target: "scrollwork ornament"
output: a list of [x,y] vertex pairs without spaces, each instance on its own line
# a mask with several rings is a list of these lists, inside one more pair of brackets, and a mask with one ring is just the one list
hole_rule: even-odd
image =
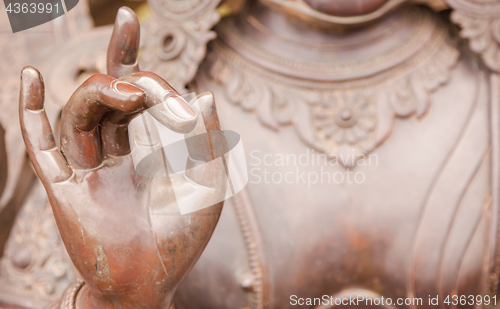
[[144,28],[142,35],[144,39],[142,44],[141,67],[146,70],[154,71],[172,84],[177,89],[183,89],[194,78],[199,65],[206,55],[206,46],[208,42],[216,37],[216,33],[210,29],[219,21],[220,16],[216,9],[219,0],[191,0],[187,1],[169,0],[151,0],[150,4],[154,13],[153,17]]
[[492,70],[498,72],[500,71],[500,1],[496,0],[447,0],[448,4],[453,8],[451,19],[454,23],[458,24],[461,28],[460,36],[469,40],[469,45],[472,51],[481,55],[486,65]]

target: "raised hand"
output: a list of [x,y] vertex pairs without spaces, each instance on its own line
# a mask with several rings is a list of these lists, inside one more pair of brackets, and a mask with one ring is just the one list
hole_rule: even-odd
[[[134,13],[126,8],[120,8],[108,51],[108,75],[98,74],[91,77],[76,90],[63,110],[60,123],[60,150],[56,145],[44,108],[44,84],[39,72],[31,67],[24,68],[21,74],[20,115],[21,129],[28,153],[37,174],[46,189],[62,239],[75,266],[85,281],[85,285],[76,298],[76,308],[168,308],[178,285],[197,260],[209,240],[218,220],[223,202],[184,215],[180,214],[174,188],[181,188],[183,200],[194,203],[205,203],[224,195],[226,180],[222,161],[213,160],[225,151],[225,142],[219,126],[212,93],[198,96],[199,114],[166,82],[153,73],[139,71],[137,60],[139,37],[139,24]],[[190,139],[187,143],[189,154],[188,171],[168,176],[168,161],[160,145],[158,132],[152,131],[145,135],[138,131],[133,133],[142,147],[156,150],[149,157],[149,168],[155,171],[164,170],[165,174],[145,175],[137,172],[133,162],[129,140],[128,124],[136,116],[144,117],[145,123],[153,121],[141,115],[144,110],[154,106],[152,116],[167,128],[190,137],[201,127],[212,134],[207,134],[207,139]],[[210,168],[202,163],[211,161]]]

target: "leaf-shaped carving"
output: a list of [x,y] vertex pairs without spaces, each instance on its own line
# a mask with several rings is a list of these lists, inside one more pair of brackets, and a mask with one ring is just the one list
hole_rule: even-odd
[[460,36],[469,40],[469,45],[472,51],[481,55],[486,65],[493,71],[500,72],[500,2],[497,0],[491,1],[479,0],[447,0],[448,3],[454,10],[451,15],[451,19],[454,23],[458,24],[461,28]]

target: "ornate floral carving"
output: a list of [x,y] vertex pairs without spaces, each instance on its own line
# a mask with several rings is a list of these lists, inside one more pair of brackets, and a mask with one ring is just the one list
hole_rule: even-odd
[[5,253],[0,262],[0,295],[2,300],[31,308],[43,308],[60,296],[64,290],[75,278],[75,272],[63,245],[44,190],[41,184],[37,182],[16,220],[16,223],[11,232],[11,236],[6,246]]
[[220,17],[216,7],[220,0],[191,0],[187,1],[171,0],[150,0],[150,5],[154,13],[152,18],[143,29],[143,36],[141,60],[141,68],[155,72],[171,83],[173,87],[181,91],[194,77],[200,63],[206,55],[206,43],[216,37],[216,32],[209,30],[219,21]]
[[312,123],[316,133],[317,142],[317,146],[331,156],[347,151],[354,146],[358,153],[365,153],[370,151],[375,147],[376,141],[375,129],[377,120],[376,115],[375,105],[372,98],[367,94],[360,92],[350,94],[343,92],[334,92],[332,93],[322,93],[323,97],[319,103],[311,107],[312,119]]
[[451,20],[462,28],[460,36],[469,40],[469,45],[472,51],[481,55],[486,65],[495,72],[500,72],[500,1],[496,0],[447,0],[448,3],[454,10],[451,16]]
[[[416,14],[421,20],[420,29],[426,29],[425,33],[434,33],[413,46],[418,52],[401,62],[370,76],[361,78],[349,78],[339,81],[314,83],[283,75],[261,67],[242,56],[220,40],[213,43],[207,66],[203,70],[207,73],[199,78],[207,79],[221,84],[230,102],[256,114],[261,123],[274,130],[278,130],[282,126],[292,124],[301,140],[308,145],[333,157],[348,154],[358,157],[371,151],[385,140],[392,130],[394,117],[422,117],[428,109],[432,92],[447,81],[459,55],[457,48],[448,37],[447,29],[426,16]],[[348,167],[356,162],[338,160]],[[347,66],[333,69],[348,70]]]

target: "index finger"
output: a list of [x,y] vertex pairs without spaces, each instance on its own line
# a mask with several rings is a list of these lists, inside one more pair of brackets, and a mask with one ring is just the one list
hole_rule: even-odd
[[146,93],[141,89],[131,84],[111,77],[103,74],[95,74],[82,84],[73,94],[64,108],[61,115],[60,128],[61,149],[71,167],[78,169],[90,169],[99,166],[103,158],[101,136],[101,132],[99,124],[105,113],[112,111],[119,111],[125,113],[136,113],[142,108]]
[[20,115],[20,122],[22,134],[26,147],[29,156],[37,174],[42,182],[46,186],[53,183],[65,180],[71,176],[72,172],[64,158],[57,148],[52,131],[44,107],[44,85],[43,80],[39,72],[34,67],[24,67],[21,73],[21,80],[20,103],[19,109]]
[[135,13],[129,7],[121,7],[118,11],[108,49],[107,54],[107,74],[113,77],[119,78],[125,75],[139,71],[138,61],[138,57],[140,37],[140,26],[139,21]]

